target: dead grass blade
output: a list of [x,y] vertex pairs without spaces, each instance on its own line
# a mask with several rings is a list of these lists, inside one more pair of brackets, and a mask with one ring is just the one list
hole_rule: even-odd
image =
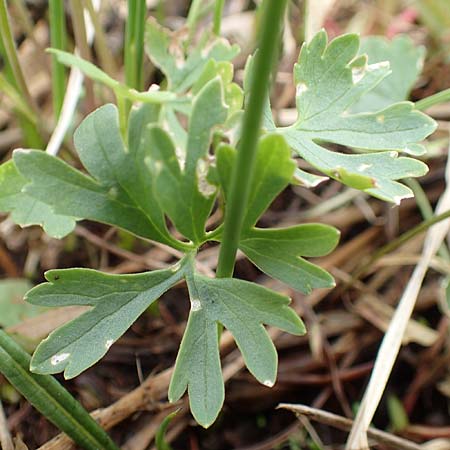
[[[303,405],[289,404],[280,404],[277,408],[287,409],[293,412],[299,417],[306,417],[317,422],[331,426],[344,431],[350,430],[353,424],[352,420],[329,412]],[[389,448],[401,450],[420,450],[424,448],[420,445],[386,432],[370,427],[367,431],[368,436],[376,442],[388,446]]]
[[[368,449],[367,435],[369,426],[380,401],[402,343],[402,340],[406,330],[425,276],[433,258],[448,233],[450,221],[446,219],[430,228],[427,233],[421,258],[414,271],[400,300],[381,345],[370,380],[348,439],[346,449],[351,450]],[[450,209],[450,164],[448,159],[446,171],[446,188],[437,205],[435,215],[440,214]]]

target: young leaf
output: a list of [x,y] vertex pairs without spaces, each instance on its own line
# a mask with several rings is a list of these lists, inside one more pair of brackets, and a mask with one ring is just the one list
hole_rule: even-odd
[[275,348],[263,324],[274,326],[293,334],[300,335],[304,333],[304,325],[294,311],[288,307],[290,299],[261,286],[238,279],[212,279],[196,274],[189,274],[187,279],[191,303],[191,309],[186,330],[181,344],[169,390],[169,398],[172,402],[178,400],[188,388],[192,414],[201,425],[207,427],[213,423],[219,412],[224,398],[224,389],[218,349],[218,322],[231,331],[250,371],[260,382],[270,387],[275,383],[277,368],[277,356]]
[[[253,226],[279,193],[291,183],[296,166],[291,157],[291,151],[285,140],[282,136],[275,134],[269,134],[261,138],[257,153],[253,181],[252,179],[251,188],[246,215],[244,221],[243,229],[246,230]],[[229,146],[223,145],[218,149],[217,158],[217,167],[219,178],[223,188],[226,198],[231,175],[231,171],[236,159],[236,151]]]
[[19,173],[13,161],[11,160],[0,166],[0,211],[5,212],[11,212],[11,217],[14,222],[23,227],[34,225],[38,225],[42,226],[48,235],[57,238],[62,238],[71,232],[75,226],[75,219],[72,217],[55,214],[46,203],[37,200],[22,191],[27,183],[26,179]]
[[[75,144],[84,165],[93,177],[88,177],[59,159],[39,151],[25,150],[15,150],[14,161],[19,171],[29,182],[24,189],[26,194],[47,205],[58,214],[60,214],[98,221],[121,227],[139,236],[161,242],[181,249],[184,245],[172,238],[166,227],[163,214],[152,192],[150,174],[144,162],[149,149],[143,132],[141,139],[129,139],[135,145],[126,151],[120,135],[117,110],[114,105],[105,105],[92,113],[83,121],[75,134]],[[137,120],[139,115],[133,114],[130,120]],[[136,129],[131,121],[129,129]]]
[[118,93],[128,98],[157,104],[167,102],[176,98],[173,93],[166,91],[155,91],[139,92],[115,80],[92,63],[83,59],[76,55],[56,49],[47,49],[50,53],[54,54],[59,62],[69,67],[75,67],[92,79],[109,87],[116,93]]
[[196,244],[200,243],[204,240],[205,230],[205,224],[212,208],[216,192],[215,187],[208,182],[207,177],[209,168],[208,153],[213,127],[224,122],[227,114],[227,109],[223,101],[222,84],[220,78],[216,77],[205,85],[194,99],[189,125],[189,129],[185,151],[183,168],[181,168],[174,145],[168,134],[160,128],[152,127],[149,131],[151,157],[147,161],[152,170],[155,183],[155,190],[160,201],[161,206],[180,232]]
[[188,90],[196,81],[203,71],[205,66],[211,58],[217,61],[228,61],[233,59],[239,52],[239,47],[236,45],[231,46],[226,40],[215,37],[212,42],[208,42],[207,34],[204,39],[185,56],[184,51],[184,46],[182,42],[177,42],[175,35],[168,30],[162,27],[154,20],[150,19],[147,23],[145,40],[147,53],[152,62],[163,72],[168,81],[168,90],[179,93]]
[[[291,126],[277,129],[297,153],[323,173],[353,187],[385,200],[398,203],[401,199],[412,195],[410,189],[396,181],[402,178],[423,175],[427,170],[424,164],[409,158],[397,158],[397,151],[416,154],[424,151],[418,143],[434,131],[436,125],[434,121],[414,108],[414,104],[407,102],[397,103],[374,113],[351,114],[350,110],[354,104],[389,74],[389,65],[380,63],[367,66],[365,57],[356,58],[359,46],[358,35],[345,35],[337,38],[327,45],[327,34],[321,30],[310,43],[303,46],[294,71],[295,82],[297,86],[297,98],[298,120]],[[325,142],[333,143],[373,152],[369,155],[348,155],[328,150],[323,146]]]
[[173,285],[183,278],[185,261],[169,269],[131,275],[111,275],[89,269],[73,269],[51,270],[45,273],[48,282],[33,288],[26,296],[26,300],[34,305],[53,306],[86,305],[94,308],[51,333],[48,338],[41,342],[33,356],[30,369],[35,373],[48,374],[63,372],[66,379],[75,377],[94,364],[105,355],[111,346],[136,320],[148,307]]
[[262,229],[254,228],[244,232],[240,242],[239,247],[252,262],[264,272],[274,278],[281,280],[298,291],[309,294],[313,288],[329,288],[335,285],[332,277],[329,273],[317,266],[304,260],[301,256],[324,256],[334,249],[338,242],[339,232],[334,228],[326,225],[316,224],[305,224],[288,228],[272,229]]
[[402,34],[389,41],[385,37],[377,36],[369,36],[361,40],[360,54],[367,54],[369,60],[371,64],[378,63],[385,61],[389,62],[391,73],[378,84],[372,91],[368,92],[356,103],[351,108],[353,112],[374,112],[385,108],[396,102],[407,100],[412,89],[422,69],[425,55],[425,51],[424,47],[416,47],[410,37]]

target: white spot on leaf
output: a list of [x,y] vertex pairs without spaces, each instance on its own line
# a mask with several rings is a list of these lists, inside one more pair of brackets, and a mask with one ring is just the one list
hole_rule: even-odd
[[309,89],[305,83],[300,83],[297,85],[296,92],[297,97],[299,97]]
[[387,61],[383,61],[381,62],[375,63],[368,66],[368,70],[373,71],[371,70],[376,70],[382,68],[388,68],[390,67],[390,63]]
[[352,80],[354,84],[357,84],[364,76],[366,69],[365,67],[356,67],[352,68]]
[[191,311],[196,312],[194,311],[198,311],[202,309],[202,307],[201,303],[199,299],[191,299]]
[[359,171],[364,171],[372,167],[372,164],[369,164],[363,163],[359,165],[358,168]]
[[268,387],[272,387],[274,386],[274,382],[271,380],[268,379],[264,381],[263,384]]
[[216,188],[208,182],[207,178],[209,166],[205,160],[200,159],[197,164],[196,170],[198,182],[198,189],[201,194],[206,197],[209,197],[216,192]]
[[113,345],[114,341],[113,339],[108,339],[105,344],[105,347],[108,351],[112,345]]
[[54,367],[55,366],[59,364],[64,361],[70,357],[70,353],[61,353],[63,354],[55,355],[51,358],[51,363]]

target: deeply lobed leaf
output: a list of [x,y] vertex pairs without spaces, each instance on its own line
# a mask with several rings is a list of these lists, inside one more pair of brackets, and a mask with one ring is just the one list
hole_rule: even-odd
[[249,370],[260,382],[270,387],[275,383],[277,368],[277,356],[275,348],[263,324],[274,326],[290,333],[299,335],[305,332],[304,325],[294,311],[288,307],[289,298],[256,284],[236,279],[212,279],[196,274],[190,274],[187,279],[191,303],[191,309],[186,329],[180,348],[169,390],[169,399],[176,402],[188,388],[192,414],[201,425],[208,427],[216,418],[222,406],[224,398],[224,389],[218,349],[218,323],[223,324],[233,335]]
[[182,248],[182,244],[175,240],[168,232],[162,211],[154,195],[149,171],[144,162],[149,150],[148,143],[149,135],[147,127],[139,128],[132,122],[141,122],[140,114],[145,115],[145,110],[152,107],[148,105],[142,106],[140,111],[130,115],[129,129],[134,130],[137,135],[129,138],[130,146],[126,149],[120,135],[117,108],[112,105],[105,105],[92,113],[86,118],[75,133],[75,144],[83,164],[92,176],[90,177],[71,167],[60,159],[37,150],[15,150],[14,155],[14,162],[22,176],[28,181],[23,189],[26,194],[36,200],[47,205],[56,214],[94,220],[121,227],[139,236]]
[[181,92],[189,89],[196,81],[203,71],[206,65],[211,58],[217,61],[228,61],[233,59],[239,52],[239,47],[236,45],[231,46],[226,40],[216,37],[210,38],[207,33],[198,45],[190,50],[189,54],[185,55],[183,47],[169,30],[159,25],[155,20],[151,19],[147,22],[145,40],[147,54],[151,60],[164,74],[168,81],[168,89],[174,92]]
[[[295,152],[323,173],[344,183],[387,201],[398,203],[401,199],[412,196],[411,190],[396,180],[423,175],[428,170],[424,164],[410,158],[398,158],[397,152],[416,154],[423,153],[423,148],[419,143],[435,130],[436,124],[431,118],[414,109],[413,103],[405,102],[393,104],[375,112],[352,113],[352,108],[390,74],[388,63],[367,64],[367,57],[358,57],[359,36],[350,34],[339,37],[328,43],[325,31],[320,31],[309,44],[304,44],[300,53],[299,60],[294,69],[294,77],[297,89],[296,99],[298,112],[298,118],[292,126],[277,129],[285,138]],[[326,143],[338,144],[373,153],[356,155],[344,154],[328,149]],[[274,129],[273,120],[266,120],[268,129]]]
[[51,333],[38,347],[31,360],[31,370],[36,373],[51,374],[63,371],[66,379],[75,377],[94,364],[105,355],[111,346],[137,319],[145,310],[167,290],[183,278],[186,260],[179,264],[168,269],[132,275],[111,275],[89,269],[73,269],[49,270],[45,275],[48,282],[35,287],[27,293],[26,300],[34,305],[47,306],[63,306],[82,305],[94,307],[91,310]]
[[34,225],[38,225],[42,226],[47,234],[56,238],[62,238],[71,232],[75,226],[75,219],[72,217],[55,214],[47,204],[34,198],[23,191],[28,181],[19,173],[13,161],[11,160],[0,166],[0,211],[5,212],[10,212],[13,221],[23,227]]
[[[310,293],[313,288],[326,288],[334,286],[334,280],[326,271],[315,265],[304,260],[301,256],[322,256],[332,251],[338,242],[339,234],[335,228],[318,224],[311,224],[279,229],[269,229],[253,228],[257,221],[279,193],[289,185],[295,172],[295,164],[291,157],[291,151],[283,137],[275,134],[269,134],[261,138],[256,158],[254,177],[252,181],[247,212],[244,221],[239,247],[252,262],[262,271],[272,277],[280,280],[297,290],[304,293]],[[219,148],[217,155],[217,166],[218,176],[226,198],[232,169],[236,159],[236,151],[228,145]]]

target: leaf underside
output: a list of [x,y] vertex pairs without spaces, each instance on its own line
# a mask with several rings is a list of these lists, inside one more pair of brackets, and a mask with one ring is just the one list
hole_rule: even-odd
[[[368,66],[366,57],[358,55],[359,37],[352,34],[341,36],[328,43],[325,31],[320,31],[309,44],[304,44],[294,71],[298,117],[295,123],[287,127],[275,129],[284,137],[295,152],[322,173],[343,183],[386,201],[398,203],[404,198],[411,197],[413,192],[407,187],[397,181],[403,178],[422,176],[427,172],[426,164],[408,157],[398,157],[399,152],[419,155],[425,151],[419,143],[435,130],[436,123],[424,114],[414,109],[414,105],[409,102],[392,103],[397,99],[383,104],[381,109],[374,112],[361,111],[361,105],[365,105],[365,96],[371,93],[390,73],[389,64],[378,62]],[[333,144],[346,146],[364,154],[344,154],[331,150]],[[275,130],[273,119],[265,119],[266,129]]]
[[206,427],[213,423],[220,411],[224,400],[224,385],[221,372],[218,344],[218,322],[226,327],[232,334],[243,356],[249,371],[262,383],[270,387],[275,383],[277,368],[277,356],[275,348],[263,324],[274,326],[292,334],[300,335],[305,332],[304,325],[292,309],[288,308],[289,298],[256,284],[236,279],[212,279],[197,274],[187,277],[191,305],[191,309],[187,325],[180,348],[169,390],[169,400],[173,402],[179,399],[188,388],[191,410],[197,422]]
[[89,269],[73,269],[49,270],[45,275],[48,282],[33,288],[26,296],[26,300],[34,305],[47,306],[67,306],[77,305],[92,306],[91,310],[51,333],[48,338],[42,341],[33,356],[31,364],[32,371],[43,374],[51,374],[63,371],[66,379],[73,378],[94,364],[105,355],[111,346],[137,319],[145,310],[167,290],[183,278],[184,266],[180,264],[168,269],[133,275],[111,275]]

